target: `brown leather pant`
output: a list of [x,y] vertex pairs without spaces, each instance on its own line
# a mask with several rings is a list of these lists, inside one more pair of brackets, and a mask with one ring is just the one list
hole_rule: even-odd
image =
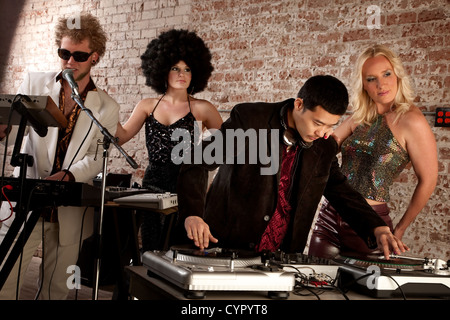
[[[311,237],[308,254],[312,256],[326,258],[333,258],[343,252],[357,254],[364,256],[373,252],[373,250],[369,249],[366,244],[341,217],[334,208],[330,205],[328,201],[324,201],[321,208]],[[392,221],[389,215],[390,210],[386,204],[371,206],[393,231],[393,226]]]

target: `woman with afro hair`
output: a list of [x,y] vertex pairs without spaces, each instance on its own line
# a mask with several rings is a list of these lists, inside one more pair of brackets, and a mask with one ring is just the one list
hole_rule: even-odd
[[[123,126],[119,122],[116,134],[119,140],[119,144],[124,144],[137,134],[144,124],[149,163],[143,178],[142,187],[159,192],[176,192],[176,185],[180,164],[172,159],[172,151],[181,141],[171,141],[172,133],[177,129],[187,130],[190,134],[193,143],[195,125],[201,123],[202,127],[195,130],[212,129],[219,129],[222,123],[222,119],[216,108],[209,101],[193,98],[193,94],[203,91],[213,70],[211,62],[211,53],[201,38],[197,36],[195,32],[173,29],[163,33],[149,43],[145,52],[141,57],[143,74],[146,78],[146,85],[150,86],[160,96],[153,98],[147,98],[142,100],[137,104],[128,120]],[[163,249],[165,234],[167,230],[167,216],[160,214],[151,214],[145,213],[143,217],[143,222],[141,229],[143,251]]]

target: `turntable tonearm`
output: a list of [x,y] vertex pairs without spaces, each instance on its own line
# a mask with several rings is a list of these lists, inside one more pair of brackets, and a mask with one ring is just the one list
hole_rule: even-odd
[[166,252],[147,251],[143,255],[143,264],[147,269],[150,276],[158,276],[172,283],[185,291],[185,297],[192,299],[203,299],[206,291],[267,291],[270,298],[279,299],[286,299],[295,286],[294,274],[275,267],[265,266],[260,256],[254,254],[250,255],[237,251],[217,248],[203,251],[195,250],[178,250],[173,248]]
[[419,258],[393,255],[390,260],[386,260],[381,256],[372,255],[365,257],[360,257],[351,255],[337,257],[336,261],[342,264],[339,269],[339,285],[341,289],[346,290],[350,288],[370,296],[380,298],[388,298],[397,296],[401,296],[405,299],[412,296],[417,297],[450,297],[450,270],[449,261],[446,262],[440,259]]

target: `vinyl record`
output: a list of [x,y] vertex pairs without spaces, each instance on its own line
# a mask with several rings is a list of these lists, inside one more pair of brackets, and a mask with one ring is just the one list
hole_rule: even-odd
[[197,264],[215,266],[223,266],[227,267],[232,264],[237,267],[243,267],[261,264],[261,258],[259,254],[255,252],[231,249],[217,248],[208,248],[201,251],[197,248],[182,246],[173,246],[166,253],[166,257],[179,262],[183,262],[193,264]]
[[375,265],[381,268],[390,269],[413,270],[423,270],[424,259],[402,256],[398,256],[392,255],[388,260],[382,255],[373,254],[364,256],[352,253],[344,253],[335,258],[335,262],[357,266],[362,268],[366,268],[371,265]]
[[241,258],[253,258],[261,256],[256,252],[252,251],[248,251],[237,249],[222,248],[216,247],[212,248],[208,248],[201,250],[196,247],[190,246],[172,246],[169,250],[175,251],[179,254],[211,258],[234,258],[232,259]]

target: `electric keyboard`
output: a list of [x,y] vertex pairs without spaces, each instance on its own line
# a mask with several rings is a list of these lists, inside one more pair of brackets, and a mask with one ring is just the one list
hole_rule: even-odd
[[[8,200],[18,202],[21,190],[23,198],[28,203],[28,209],[32,209],[49,206],[101,206],[101,189],[85,183],[36,179],[25,179],[22,190],[20,180],[14,177],[0,177],[1,187],[9,185],[13,189],[4,188],[4,192]],[[2,200],[5,200],[3,196],[2,194]]]
[[[23,199],[27,204],[29,210],[49,206],[77,206],[82,207],[87,206],[100,207],[102,191],[100,187],[93,186],[86,183],[35,179],[25,179],[22,194]],[[137,205],[142,208],[159,209],[166,209],[178,206],[176,194],[166,193],[155,193],[147,189],[142,189],[118,188],[108,187],[105,191],[105,201],[112,201],[120,204],[132,206]],[[19,202],[21,186],[19,179],[14,177],[0,177],[1,186],[12,186],[11,190],[4,188],[5,195],[9,201]],[[5,200],[2,194],[2,200]]]

